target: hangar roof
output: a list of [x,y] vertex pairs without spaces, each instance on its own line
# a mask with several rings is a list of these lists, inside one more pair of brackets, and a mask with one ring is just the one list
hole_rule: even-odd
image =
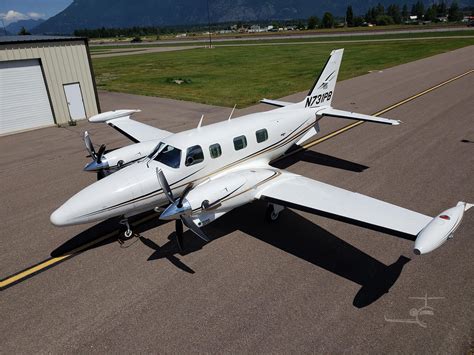
[[83,37],[67,36],[53,36],[31,35],[24,35],[22,36],[0,36],[0,44],[13,44],[20,43],[43,42],[50,42],[71,41],[83,41],[88,40]]

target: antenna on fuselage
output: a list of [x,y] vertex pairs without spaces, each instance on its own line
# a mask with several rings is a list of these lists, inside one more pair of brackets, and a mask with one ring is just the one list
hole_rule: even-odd
[[228,121],[230,121],[233,114],[235,110],[236,106],[236,104],[235,104],[228,118]]
[[204,116],[204,114],[202,114],[202,115],[199,122],[197,129],[199,129],[201,127]]

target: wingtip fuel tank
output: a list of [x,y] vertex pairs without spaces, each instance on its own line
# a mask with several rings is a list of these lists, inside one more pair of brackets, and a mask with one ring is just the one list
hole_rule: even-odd
[[425,254],[436,249],[449,239],[453,238],[454,233],[459,226],[463,217],[465,211],[466,211],[474,205],[464,202],[459,202],[456,206],[448,209],[442,212],[431,220],[418,234],[414,246],[414,252],[416,255]]

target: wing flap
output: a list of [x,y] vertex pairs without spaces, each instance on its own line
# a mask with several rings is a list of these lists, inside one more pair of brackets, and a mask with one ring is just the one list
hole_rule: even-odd
[[140,112],[140,110],[117,110],[102,113],[89,118],[89,121],[95,123],[100,122],[104,122],[131,140],[136,143],[145,141],[161,139],[172,134],[170,132],[130,119],[130,117],[133,113]]
[[374,229],[393,231],[416,236],[433,218],[374,198],[373,198],[336,187],[315,180],[292,174],[286,174],[278,181],[269,185],[262,190],[257,197],[267,201],[331,218],[353,224],[360,225]]

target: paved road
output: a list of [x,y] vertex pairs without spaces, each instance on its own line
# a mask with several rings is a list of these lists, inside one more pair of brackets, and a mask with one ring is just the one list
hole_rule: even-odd
[[[173,224],[153,221],[140,228],[143,238],[123,249],[117,242],[106,242],[0,293],[0,347],[4,353],[33,352],[249,352],[374,352],[466,353],[473,343],[474,249],[471,239],[474,226],[474,214],[470,210],[454,239],[433,253],[416,258],[412,253],[413,242],[303,213],[286,210],[277,225],[263,223],[264,205],[257,203],[237,209],[205,229],[214,240],[206,246],[188,233],[186,254],[177,254],[172,238]],[[291,171],[433,215],[463,199],[474,202],[472,175],[474,163],[474,73],[385,114],[406,123],[395,127],[365,124],[318,146],[300,157],[302,161],[282,163]],[[48,223],[49,214],[72,194],[95,179],[93,175],[79,171],[87,161],[80,134],[88,128],[96,144],[107,142],[111,148],[128,142],[117,133],[104,126],[81,122],[77,127],[44,129],[0,138],[2,216],[0,278],[99,236],[116,227],[113,223],[57,229]],[[472,68],[473,46],[338,83],[335,95],[335,106],[370,114]],[[100,93],[103,109],[141,107],[140,120],[174,132],[195,126],[203,112],[208,123],[227,118],[230,109],[177,101],[112,93]],[[421,309],[425,301],[414,298],[423,296],[444,298],[427,301],[434,314],[419,316],[420,323],[398,323],[389,320],[414,320],[410,313]],[[328,132],[348,123],[334,119],[324,119],[322,130]],[[236,115],[269,109],[262,104],[238,111]],[[305,94],[299,93],[285,99],[298,100]]]
[[197,48],[202,48],[202,46],[175,46],[171,47],[157,47],[133,49],[134,48],[128,49],[129,48],[117,49],[111,49],[104,53],[99,52],[97,53],[92,52],[91,54],[92,58],[101,58],[121,56],[140,54],[156,53],[163,52],[176,51],[192,49]]
[[[318,38],[331,37],[338,37],[367,36],[371,36],[406,33],[431,33],[440,32],[463,31],[474,31],[471,27],[462,26],[464,27],[436,28],[427,28],[396,30],[384,30],[362,31],[353,31],[333,33],[301,33],[296,31],[287,35],[278,34],[272,35],[245,35],[235,34],[235,36],[212,38],[213,42],[241,41],[258,40],[292,39]],[[209,42],[209,38],[201,38],[197,39],[164,40],[138,43],[137,45],[164,44],[195,43],[205,43]],[[115,45],[119,46],[124,45],[130,45],[130,42],[106,42],[100,43],[92,42],[91,45],[96,46],[106,46]]]

